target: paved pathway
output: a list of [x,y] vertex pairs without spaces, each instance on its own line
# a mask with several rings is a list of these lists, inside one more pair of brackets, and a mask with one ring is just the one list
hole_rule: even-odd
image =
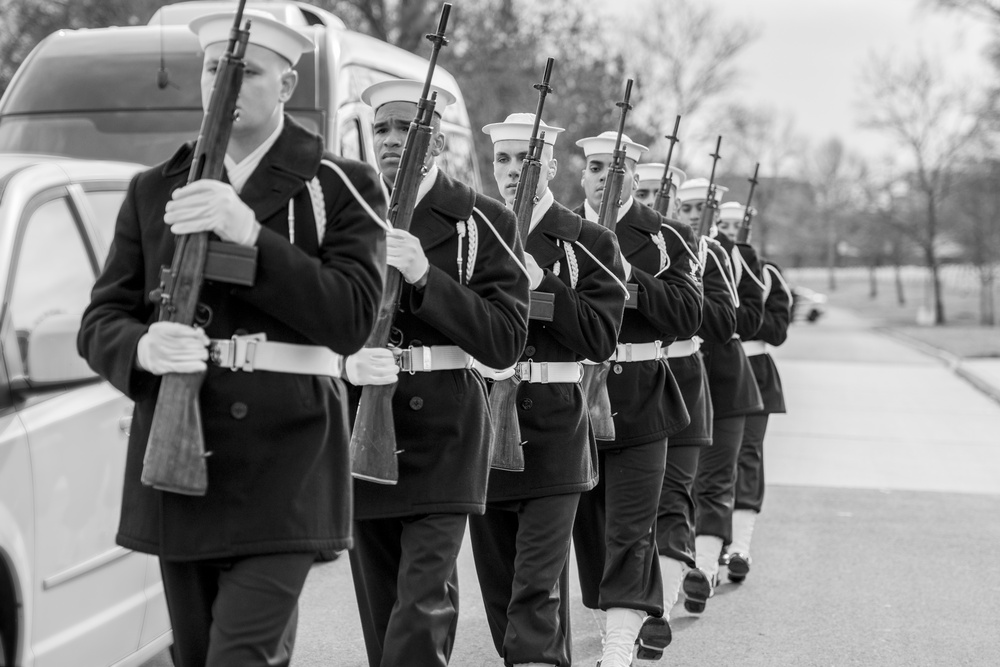
[[[1000,665],[1000,569],[993,566],[1000,552],[1000,406],[954,374],[947,366],[884,335],[870,332],[863,322],[835,310],[815,325],[795,324],[787,344],[775,352],[787,393],[789,414],[773,417],[766,444],[767,499],[754,540],[754,568],[744,585],[723,584],[702,616],[688,615],[679,604],[673,611],[674,643],[657,665],[837,666]],[[302,598],[295,666],[366,667],[349,566],[344,559],[314,567]],[[470,549],[466,543],[459,562],[463,604],[452,666],[501,666],[489,638]],[[594,667],[601,639],[573,584],[574,665]],[[161,655],[145,667],[166,667],[170,660]]]

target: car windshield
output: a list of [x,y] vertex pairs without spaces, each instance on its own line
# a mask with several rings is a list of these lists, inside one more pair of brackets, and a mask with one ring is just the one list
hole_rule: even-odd
[[[197,137],[203,114],[200,110],[160,110],[150,111],[133,110],[108,112],[73,112],[4,117],[0,122],[0,152],[48,154],[82,158],[119,160],[151,165],[168,159],[180,145]],[[322,118],[319,112],[292,112],[292,115],[309,130],[320,134]]]

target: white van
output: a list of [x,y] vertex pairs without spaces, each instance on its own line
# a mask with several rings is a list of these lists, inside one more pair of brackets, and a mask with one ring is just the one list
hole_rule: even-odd
[[[21,65],[0,101],[0,152],[37,153],[95,159],[118,160],[150,165],[169,158],[180,144],[196,137],[203,114],[200,100],[201,48],[186,24],[197,15],[235,9],[231,2],[182,2],[160,8],[147,26],[57,31],[38,44]],[[425,79],[428,61],[401,49],[347,29],[338,17],[300,1],[249,1],[246,7],[265,11],[311,35],[317,47],[297,64],[301,82],[285,109],[304,125],[323,136],[330,151],[374,164],[371,110],[360,101],[360,92],[373,83],[392,78]],[[434,82],[458,95],[457,103],[444,109],[442,128],[449,142],[440,164],[449,174],[476,187],[480,187],[468,114],[456,80],[439,66]]]

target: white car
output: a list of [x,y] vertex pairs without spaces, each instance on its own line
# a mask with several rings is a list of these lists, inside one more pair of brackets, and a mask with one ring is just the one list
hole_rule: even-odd
[[157,558],[120,548],[115,542],[132,405],[128,399],[94,374],[76,352],[75,336],[94,281],[109,249],[117,212],[137,165],[40,156],[0,154],[0,377],[0,667],[83,667],[140,665],[172,642]]

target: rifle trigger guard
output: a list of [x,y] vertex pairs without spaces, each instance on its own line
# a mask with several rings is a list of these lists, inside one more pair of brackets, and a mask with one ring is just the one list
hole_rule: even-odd
[[204,328],[210,324],[213,318],[213,311],[211,307],[203,303],[200,302],[196,304],[193,320],[193,325]]

